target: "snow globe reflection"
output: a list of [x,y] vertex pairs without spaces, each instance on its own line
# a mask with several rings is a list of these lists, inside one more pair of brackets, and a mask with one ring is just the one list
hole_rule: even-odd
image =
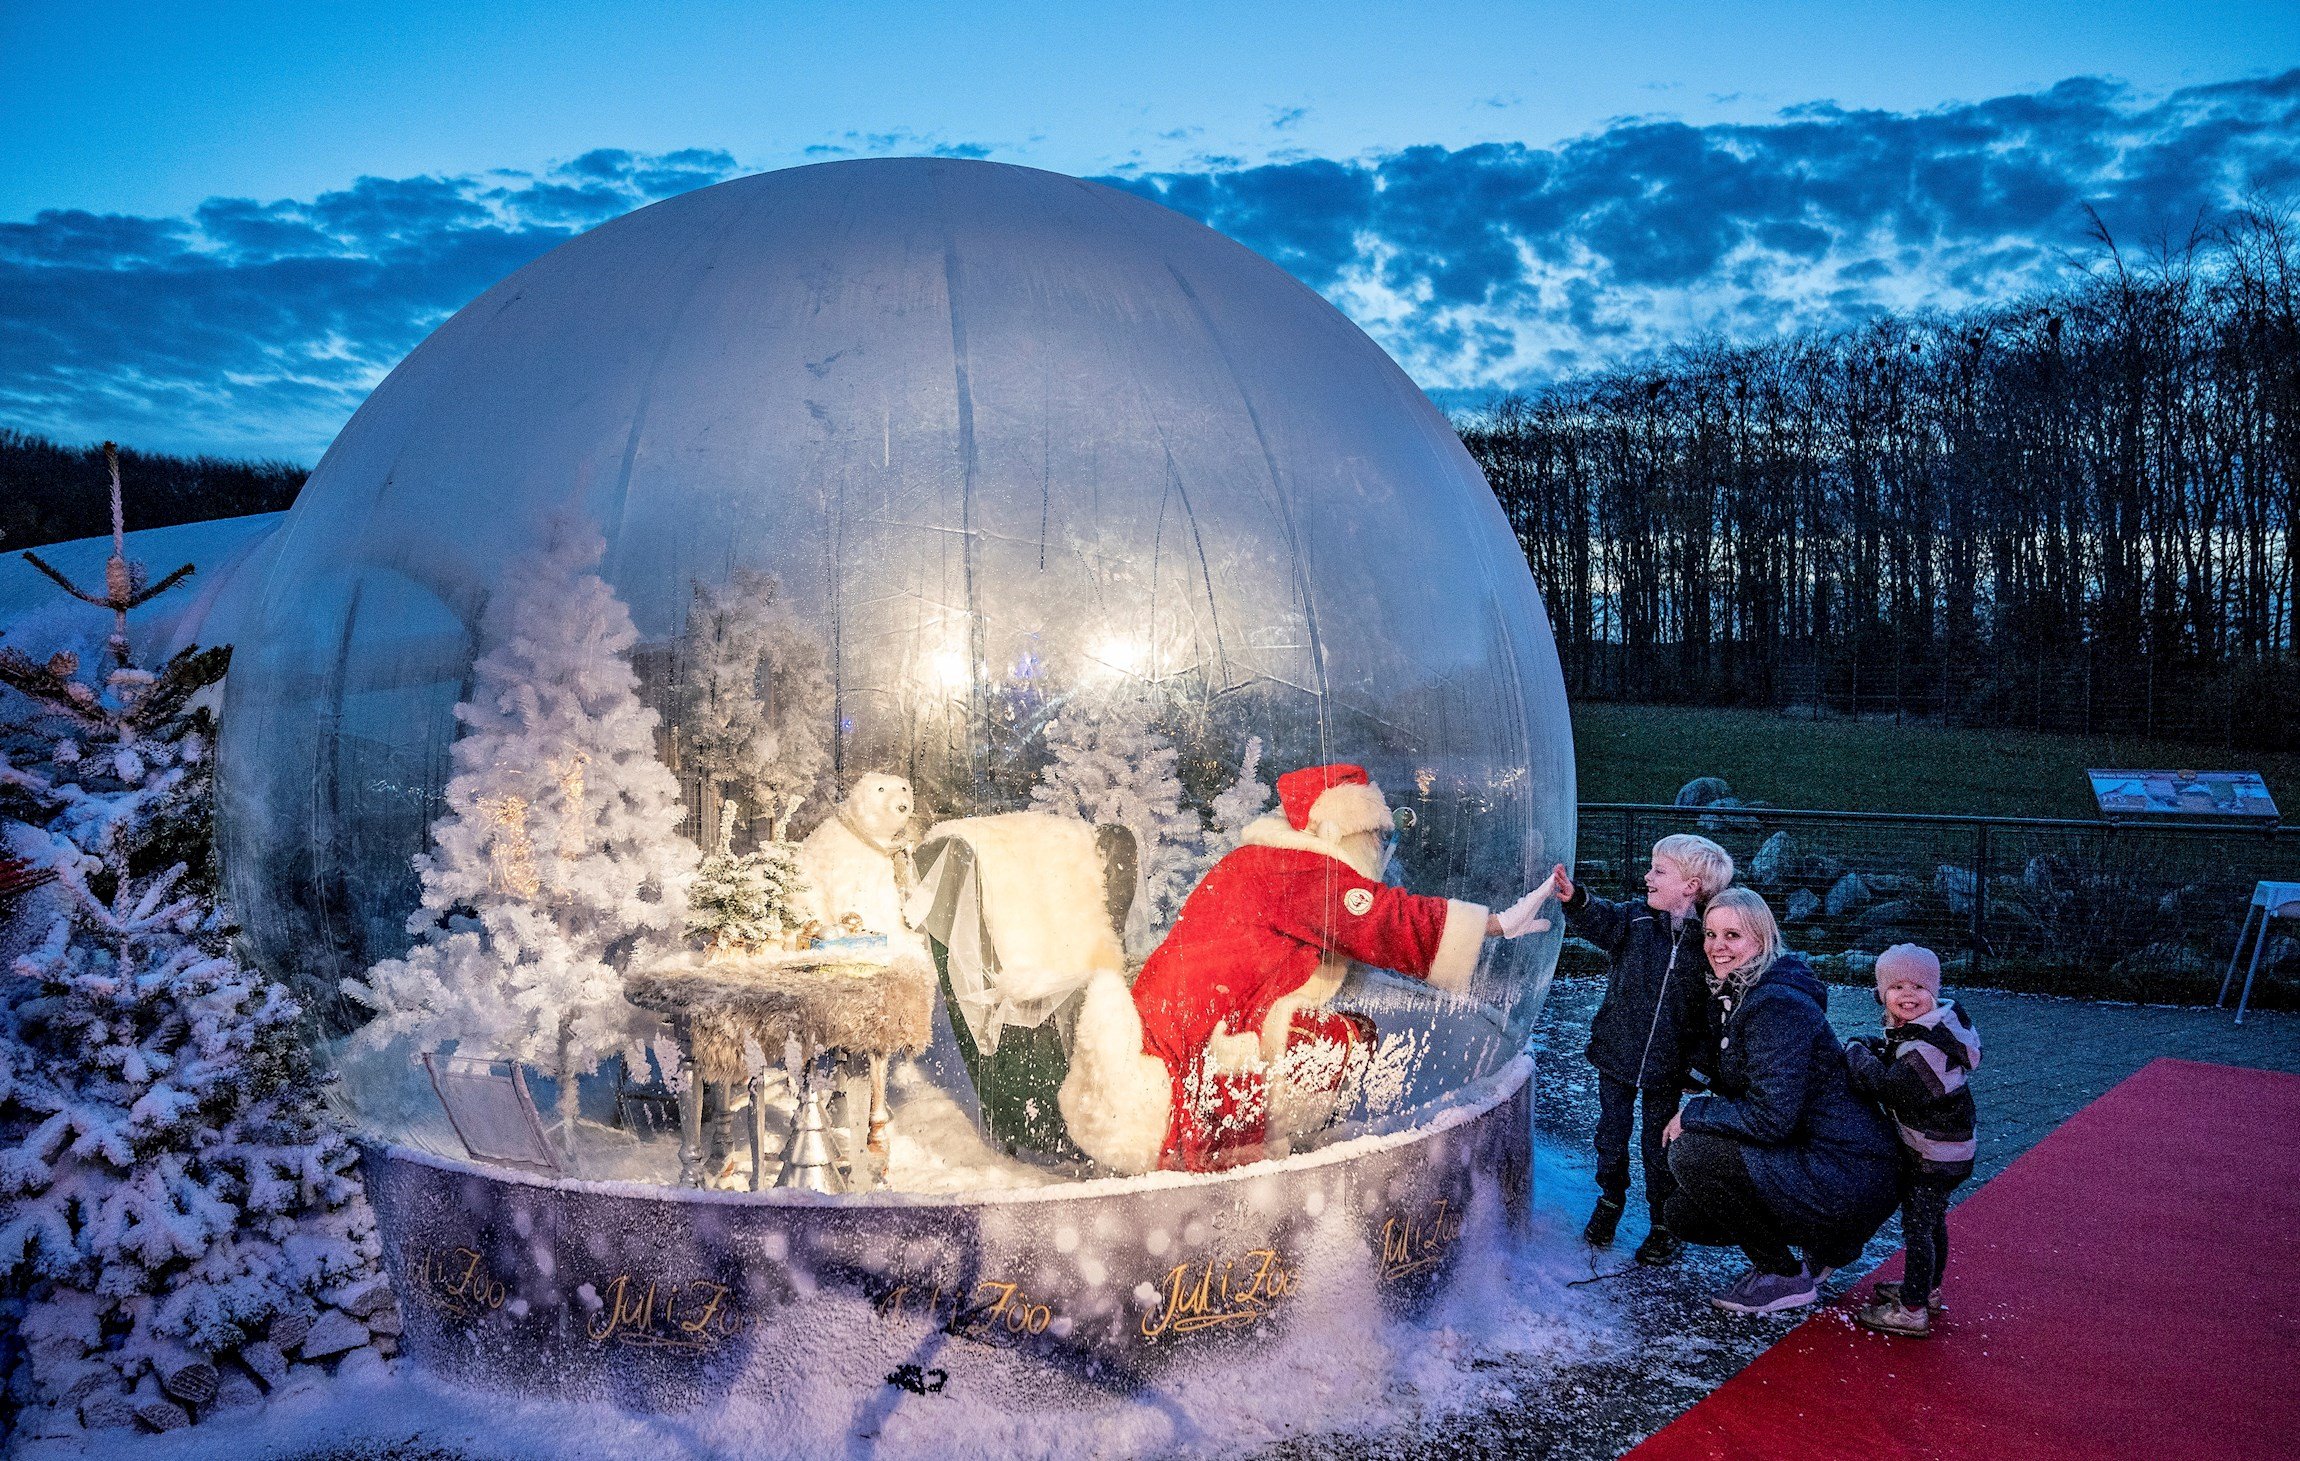
[[1571,854],[1573,772],[1563,690],[1539,601],[1499,509],[1445,421],[1370,340],[1273,266],[1178,215],[1118,192],[1005,166],[920,161],[804,168],[705,189],[606,225],[519,272],[445,325],[378,388],[319,467],[253,583],[222,611],[237,643],[220,751],[225,872],[253,952],[308,995],[350,1114],[378,1140],[545,1173],[688,1186],[951,1193],[1147,1172],[1233,1169],[1423,1122],[1507,1065],[1527,1041],[1559,940],[1522,906],[1507,938],[1491,924]]

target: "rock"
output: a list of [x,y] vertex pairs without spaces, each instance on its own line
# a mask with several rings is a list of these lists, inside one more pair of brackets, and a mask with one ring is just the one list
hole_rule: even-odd
[[284,1352],[296,1350],[312,1327],[312,1318],[307,1314],[291,1311],[279,1315],[274,1318],[267,1335],[270,1342]]
[[367,1378],[382,1374],[386,1368],[385,1357],[372,1347],[363,1346],[344,1355],[336,1371],[336,1378],[341,1379]]
[[183,1407],[163,1398],[153,1397],[134,1404],[134,1415],[136,1420],[155,1432],[165,1432],[185,1427],[191,1423],[191,1416]]
[[259,1340],[243,1346],[238,1355],[239,1361],[266,1390],[277,1389],[288,1375],[288,1362],[279,1347],[269,1341]]
[[1732,797],[1732,789],[1728,783],[1718,777],[1702,776],[1685,783],[1676,795],[1674,805],[1681,807],[1701,807],[1711,805]]
[[2287,935],[2272,936],[2262,951],[2262,961],[2259,967],[2260,974],[2264,975],[2273,972],[2281,973],[2287,965],[2293,963],[2296,954],[2300,954],[2300,942]]
[[366,1326],[342,1311],[332,1309],[322,1313],[300,1345],[300,1357],[308,1361],[321,1359],[361,1347],[368,1343],[370,1336]]
[[1885,934],[1894,935],[1886,943],[1908,941],[1902,937],[1903,926],[1911,916],[1911,905],[1905,901],[1895,900],[1875,903],[1863,911],[1857,920],[1857,926],[1862,932],[1865,941],[1875,941]]
[[1749,863],[1749,877],[1755,884],[1768,887],[1776,885],[1794,864],[1797,853],[1794,842],[1786,831],[1778,831],[1769,836],[1759,847]]
[[1843,917],[1847,912],[1857,909],[1871,901],[1872,892],[1857,873],[1848,872],[1831,887],[1826,897],[1826,911],[1830,917]]
[[1798,888],[1789,895],[1785,910],[1787,922],[1801,922],[1813,917],[1823,906],[1820,898],[1809,890]]
[[1936,865],[1934,888],[1945,898],[1952,912],[1969,913],[1972,908],[1977,881],[1973,870],[1950,864]]
[[380,1336],[399,1337],[404,1331],[403,1317],[395,1307],[384,1309],[365,1320],[371,1334]]
[[397,1354],[399,1350],[399,1339],[388,1336],[379,1336],[373,1343],[373,1348],[376,1353],[388,1358]]
[[355,1318],[365,1320],[396,1305],[388,1279],[380,1274],[367,1279],[338,1289],[322,1296],[326,1302]]
[[82,1422],[88,1429],[95,1430],[133,1427],[136,1423],[136,1406],[130,1398],[116,1392],[104,1392],[92,1396],[81,1402],[80,1411]]
[[218,1409],[234,1409],[262,1403],[263,1390],[247,1375],[236,1370],[225,1370],[220,1372],[214,1404]]
[[2070,870],[2064,859],[2054,855],[2044,854],[2030,858],[2025,865],[2021,880],[2031,892],[2048,897],[2068,887],[2070,882]]

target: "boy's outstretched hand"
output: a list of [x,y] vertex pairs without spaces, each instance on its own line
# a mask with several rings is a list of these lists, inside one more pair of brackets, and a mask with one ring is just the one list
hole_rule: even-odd
[[1570,901],[1574,895],[1574,885],[1564,864],[1557,864],[1551,876],[1551,883],[1555,888],[1561,903]]

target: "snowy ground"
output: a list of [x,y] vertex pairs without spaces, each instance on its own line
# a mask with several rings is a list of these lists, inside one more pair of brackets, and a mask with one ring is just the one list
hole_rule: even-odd
[[[1595,1119],[1595,1085],[1579,1053],[1600,985],[1578,979],[1558,984],[1543,1021],[1537,1112],[1536,1217],[1526,1240],[1508,1245],[1490,1213],[1448,1304],[1415,1325],[1339,1309],[1315,1341],[1283,1348],[1251,1372],[1208,1370],[1151,1396],[1030,1410],[945,1397],[822,1395],[820,1425],[804,1445],[736,1405],[702,1422],[633,1417],[604,1406],[523,1403],[444,1387],[404,1368],[377,1367],[287,1396],[258,1417],[217,1417],[178,1435],[26,1449],[26,1458],[135,1456],[140,1461],[324,1461],[373,1456],[468,1461],[525,1458],[780,1454],[758,1438],[773,1435],[792,1453],[860,1456],[1242,1454],[1315,1457],[1616,1457],[1739,1369],[1795,1321],[1734,1319],[1710,1309],[1704,1296],[1739,1271],[1735,1256],[1698,1250],[1671,1270],[1637,1269],[1626,1257],[1643,1231],[1641,1191],[1614,1249],[1594,1255],[1575,1236],[1594,1194],[1587,1140]],[[2300,1071],[2300,1015],[2263,1012],[2238,1031],[2223,1011],[2092,1004],[1979,991],[1966,996],[1989,1045],[1981,1079],[1982,1178],[1992,1175],[2084,1104],[2158,1054]],[[1873,1021],[1873,1005],[1852,989],[1840,992],[1831,1014],[1847,1034]],[[1828,1286],[1839,1292],[1899,1242],[1890,1224],[1860,1264]]]

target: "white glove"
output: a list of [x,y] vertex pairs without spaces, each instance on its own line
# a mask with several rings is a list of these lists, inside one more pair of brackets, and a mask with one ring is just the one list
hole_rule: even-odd
[[1548,931],[1552,926],[1550,920],[1540,916],[1542,909],[1556,894],[1554,879],[1545,879],[1542,884],[1497,916],[1503,937],[1513,939],[1532,933]]

